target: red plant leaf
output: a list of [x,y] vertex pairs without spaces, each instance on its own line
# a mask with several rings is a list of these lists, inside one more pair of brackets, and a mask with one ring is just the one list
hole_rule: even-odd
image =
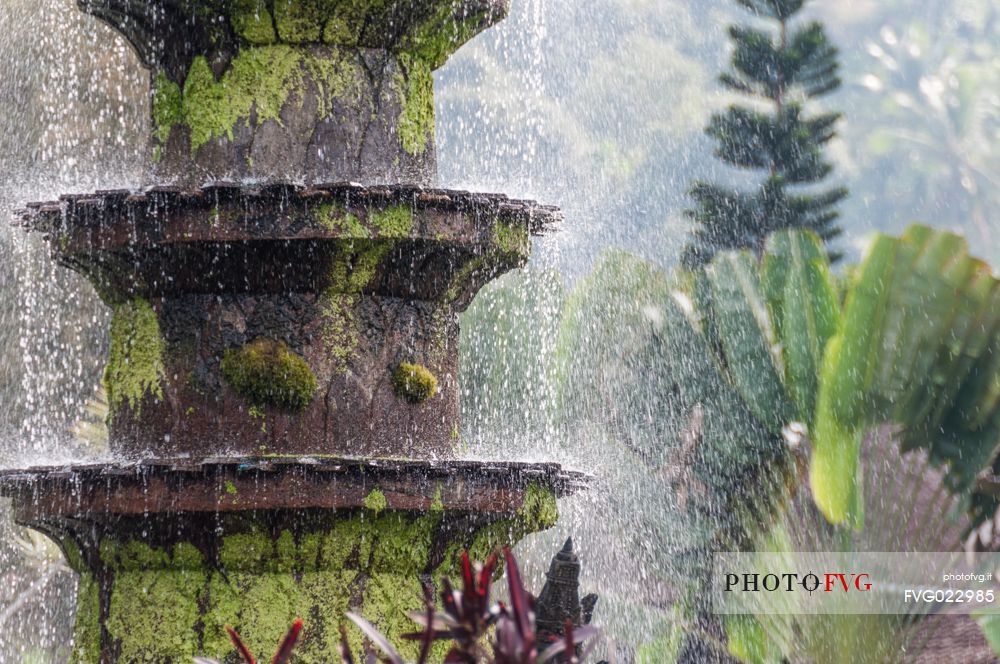
[[272,660],[272,664],[287,664],[290,660],[295,646],[303,628],[303,622],[301,618],[297,618],[288,632],[277,652]]
[[430,655],[432,643],[435,639],[434,620],[436,609],[432,590],[426,585],[424,589],[426,609],[426,626],[423,635],[421,649],[418,661],[418,664],[425,664]]
[[459,607],[459,601],[460,597],[453,587],[450,581],[447,577],[442,577],[442,592],[441,596],[445,611],[457,621],[461,621],[461,613]]
[[463,551],[461,557],[462,569],[463,587],[467,589],[474,586],[474,576],[471,562],[467,551]]
[[480,573],[479,588],[480,597],[484,600],[484,605],[488,603],[494,570],[497,563],[497,556],[494,552],[488,558]]
[[256,664],[256,661],[251,652],[234,628],[228,625],[224,628],[229,635],[231,640],[243,661],[247,664]]
[[526,639],[530,634],[532,642],[534,638],[533,620],[530,599],[524,587],[521,575],[515,559],[509,549],[505,547],[503,551],[507,567],[507,571],[512,613],[520,635]]

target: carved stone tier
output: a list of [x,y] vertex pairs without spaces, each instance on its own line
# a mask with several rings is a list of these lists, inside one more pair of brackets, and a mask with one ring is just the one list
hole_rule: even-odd
[[[302,617],[308,623],[295,661],[338,662],[339,628],[348,609],[364,614],[412,659],[417,645],[399,638],[416,627],[405,615],[422,607],[422,583],[435,583],[442,574],[455,576],[462,549],[481,560],[496,546],[512,544],[526,534],[553,525],[557,517],[556,498],[582,488],[588,477],[547,464],[381,461],[326,458],[222,458],[196,462],[185,458],[137,464],[103,464],[0,472],[0,494],[13,498],[17,521],[49,535],[60,545],[80,579],[74,661],[105,664],[141,661],[188,664],[196,654],[231,662],[231,648],[223,626],[234,625],[259,658],[274,649],[293,618]],[[360,636],[352,631],[354,651],[360,651]]]
[[297,180],[308,183],[342,180],[431,184],[435,177],[433,71],[472,36],[507,16],[508,0],[78,0],[81,8],[117,29],[133,45],[144,65],[151,69],[153,130],[151,140],[152,182],[194,186],[220,179],[251,181]]
[[320,454],[449,457],[458,437],[458,315],[486,282],[526,261],[531,235],[559,219],[556,210],[502,197],[406,187],[368,188],[347,184],[308,188],[277,184],[259,189],[222,185],[187,191],[159,188],[144,192],[106,192],[30,206],[24,217],[29,227],[46,233],[58,261],[88,276],[114,312],[109,363],[105,375],[111,409],[111,446],[114,453],[128,457],[233,454]]

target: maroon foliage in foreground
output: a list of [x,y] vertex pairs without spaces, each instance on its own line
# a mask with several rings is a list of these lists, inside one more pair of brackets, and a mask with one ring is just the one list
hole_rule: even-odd
[[[416,664],[427,664],[434,641],[446,640],[453,642],[443,662],[450,664],[538,664],[551,661],[562,654],[564,664],[579,664],[591,649],[578,656],[576,648],[598,632],[593,626],[574,628],[572,621],[567,621],[563,639],[551,645],[539,655],[535,621],[535,599],[525,588],[515,559],[508,549],[504,549],[511,606],[490,603],[491,590],[498,557],[494,554],[483,564],[472,565],[467,553],[462,554],[462,589],[455,589],[447,578],[442,579],[441,601],[444,611],[437,611],[431,590],[425,589],[426,610],[412,613],[411,618],[424,630],[403,636],[421,642],[420,654]],[[374,626],[357,614],[348,612],[348,616],[366,636],[363,664],[407,664],[390,642]],[[272,660],[272,664],[288,664],[302,629],[302,620],[297,619]],[[233,628],[226,628],[245,664],[256,664],[252,655]],[[344,664],[360,664],[349,649],[346,628],[342,625],[340,653]],[[492,654],[486,643],[489,629],[496,626]],[[218,664],[211,660],[196,658],[196,664]],[[371,646],[382,652],[380,656]]]
[[[286,664],[290,661],[296,644],[303,628],[303,623],[302,619],[296,619],[283,640],[270,664]],[[226,630],[244,664],[257,664],[254,656],[236,631],[231,626],[226,626]],[[195,664],[219,664],[213,660],[201,658],[195,658]]]
[[[495,554],[483,565],[472,566],[466,553],[462,558],[462,590],[455,590],[447,578],[442,579],[442,612],[437,611],[428,592],[426,612],[412,613],[411,618],[424,627],[423,632],[408,634],[404,638],[422,641],[421,655],[416,664],[427,664],[432,641],[449,640],[454,642],[444,660],[447,664],[536,664],[550,661],[567,651],[566,662],[577,664],[576,647],[596,633],[596,628],[587,626],[574,630],[570,622],[564,639],[539,654],[535,625],[534,598],[526,591],[515,559],[508,549],[504,549],[511,606],[490,604],[493,571],[497,562]],[[391,664],[405,664],[404,660],[378,631],[360,616],[349,612],[349,617],[382,652],[381,661]],[[496,635],[492,655],[484,644],[489,628],[496,624]],[[344,664],[355,664],[344,641]],[[376,656],[370,649],[366,655],[368,662],[378,661]]]

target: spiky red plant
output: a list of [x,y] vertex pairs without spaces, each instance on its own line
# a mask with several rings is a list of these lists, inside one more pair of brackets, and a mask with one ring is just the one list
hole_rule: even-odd
[[[303,619],[297,618],[293,623],[272,659],[270,664],[289,664],[293,651],[300,637],[303,627]],[[244,664],[257,664],[253,654],[233,627],[227,625],[225,629],[239,654]],[[219,664],[213,660],[202,658],[195,658],[195,664]]]

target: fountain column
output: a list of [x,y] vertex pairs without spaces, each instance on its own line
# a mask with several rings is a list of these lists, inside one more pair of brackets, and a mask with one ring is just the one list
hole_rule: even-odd
[[131,43],[151,75],[150,185],[137,191],[101,191],[30,205],[22,217],[27,228],[45,234],[59,263],[85,274],[114,313],[105,379],[113,463],[5,471],[0,476],[0,492],[13,498],[18,521],[52,536],[81,576],[74,662],[188,662],[196,654],[224,658],[230,649],[222,626],[233,624],[260,655],[272,649],[296,615],[307,623],[298,662],[336,662],[339,627],[348,608],[362,613],[393,639],[413,628],[405,612],[421,607],[421,584],[451,570],[463,547],[478,556],[556,522],[556,498],[579,488],[585,479],[551,464],[459,462],[458,315],[486,282],[527,261],[533,235],[559,221],[558,210],[506,197],[435,189],[433,70],[467,39],[505,16],[506,0],[79,0],[80,8],[113,26]]

